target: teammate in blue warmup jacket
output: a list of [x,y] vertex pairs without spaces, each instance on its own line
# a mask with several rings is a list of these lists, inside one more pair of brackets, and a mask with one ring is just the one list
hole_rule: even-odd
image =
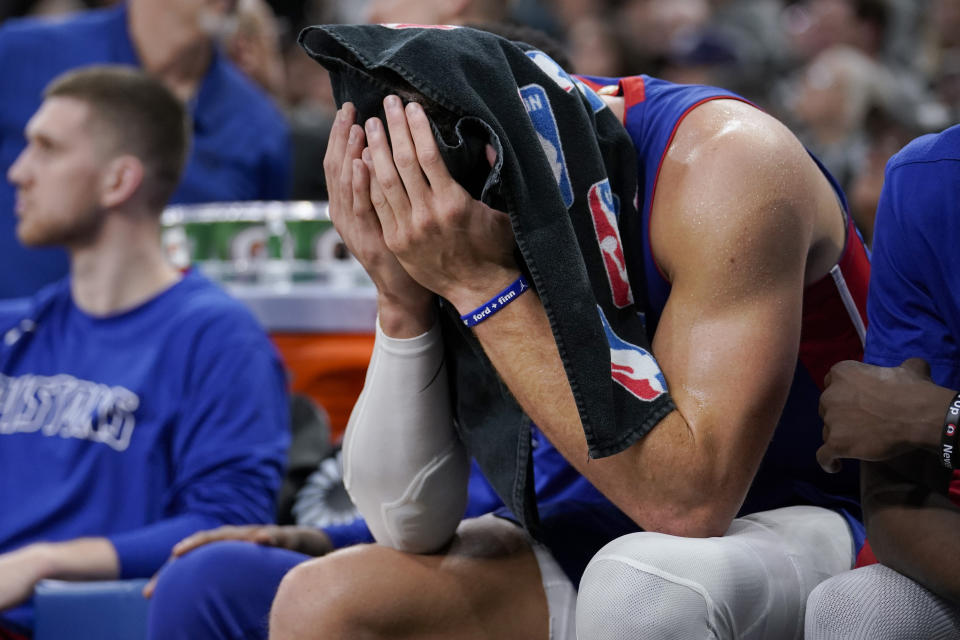
[[916,139],[889,160],[876,218],[872,277],[868,301],[869,325],[864,362],[843,362],[834,367],[820,403],[825,425],[825,444],[817,454],[826,469],[833,471],[850,464],[841,458],[863,459],[863,506],[869,539],[879,562],[830,579],[811,593],[806,616],[806,638],[813,640],[883,640],[910,637],[941,640],[960,637],[960,557],[950,550],[960,528],[960,462],[956,456],[960,377],[960,257],[954,245],[960,234],[960,125]]
[[[270,99],[218,50],[214,26],[228,19],[223,13],[230,3],[189,0],[129,0],[114,7],[80,12],[66,19],[34,18],[12,19],[0,25],[0,159],[0,173],[5,173],[25,145],[22,128],[41,103],[43,89],[55,76],[70,69],[93,64],[119,64],[137,66],[166,82],[188,106],[194,125],[192,146],[181,183],[171,196],[171,203],[186,203],[284,199],[290,192],[290,150],[285,119]],[[0,181],[0,299],[31,295],[44,285],[62,277],[67,272],[67,258],[61,249],[24,247],[15,239],[13,210],[14,192],[5,181]]]
[[161,84],[130,68],[96,67],[67,74],[52,82],[41,107],[26,126],[27,145],[6,174],[16,190],[17,237],[27,246],[63,246],[70,257],[71,276],[43,289],[30,300],[0,306],[0,527],[0,630],[31,627],[30,597],[36,582],[42,578],[97,579],[150,577],[167,558],[174,543],[195,531],[230,523],[271,521],[289,439],[285,376],[274,348],[247,309],[197,272],[182,274],[167,261],[160,243],[160,212],[179,180],[189,141],[189,122],[181,102]]
[[[505,384],[532,420],[533,467],[543,538],[533,543],[508,512],[460,521],[466,499],[467,454],[452,424],[451,398],[461,389],[448,389],[443,330],[437,322],[436,293],[464,315],[517,279],[513,231],[505,215],[470,197],[439,161],[434,134],[422,108],[390,96],[383,103],[385,119],[356,123],[357,108],[344,103],[334,126],[325,165],[334,223],[380,289],[378,336],[364,391],[352,416],[344,447],[346,484],[379,544],[276,567],[270,583],[283,576],[271,613],[271,633],[283,638],[376,637],[402,631],[412,636],[543,638],[634,638],[657,628],[681,637],[705,637],[709,628],[722,638],[800,637],[805,596],[823,578],[849,568],[864,535],[858,516],[855,469],[833,477],[818,468],[814,454],[821,441],[816,399],[827,369],[839,359],[861,357],[868,263],[835,182],[782,125],[730,93],[709,87],[682,87],[647,77],[573,80],[535,51],[526,53],[541,71],[540,88],[554,82],[584,99],[578,108],[615,113],[632,139],[640,174],[637,208],[643,234],[622,239],[647,263],[645,282],[616,281],[614,235],[596,231],[596,241],[610,257],[610,289],[644,308],[654,351],[678,408],[620,455],[590,460],[576,407],[540,297],[522,294],[471,329]],[[568,475],[555,475],[557,484],[577,487],[561,500],[544,499],[536,455],[546,449],[563,456]],[[586,193],[565,193],[563,162],[552,140],[541,141],[558,185],[557,201],[587,198]],[[386,36],[383,27],[345,27],[337,36],[359,48]],[[214,566],[225,567],[237,545],[210,546],[211,565],[196,564],[194,580]],[[586,130],[559,137],[568,155],[595,144]],[[477,33],[444,29],[446,47],[473,46]],[[167,571],[180,577],[166,592],[174,595],[192,572],[177,572],[178,558]],[[220,608],[188,617],[220,623]],[[474,70],[478,79],[511,73],[498,68]],[[350,61],[368,61],[383,52],[362,51]],[[430,43],[430,29],[409,36]],[[612,367],[630,385],[632,371]],[[413,80],[425,68],[404,69]],[[496,151],[486,157],[497,168]]]

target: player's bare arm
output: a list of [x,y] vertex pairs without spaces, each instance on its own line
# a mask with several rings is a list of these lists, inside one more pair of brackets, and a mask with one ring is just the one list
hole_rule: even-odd
[[[475,330],[494,366],[529,415],[579,471],[645,529],[695,536],[722,534],[738,510],[776,424],[795,367],[803,283],[827,272],[843,246],[843,222],[830,187],[800,144],[780,124],[753,108],[717,101],[697,108],[682,124],[662,170],[660,190],[654,204],[653,251],[673,288],[653,345],[678,408],[633,448],[607,459],[590,460],[576,408],[544,311],[535,295],[522,296]],[[393,150],[367,125],[375,177],[387,200],[376,207],[388,244],[408,272],[425,286],[448,299],[463,314],[483,302],[517,274],[517,268],[507,260],[511,246],[501,232],[504,216],[473,200],[450,178],[437,154],[428,122],[417,107],[411,107],[406,116],[386,105]],[[455,242],[456,251],[438,250],[434,243]],[[831,215],[837,219],[833,228],[826,228]],[[813,257],[820,268],[808,268]]]
[[937,461],[925,451],[915,451],[894,459],[881,462],[864,462],[861,467],[862,501],[868,538],[877,557],[882,563],[912,578],[932,591],[956,604],[960,604],[960,557],[955,553],[951,553],[949,544],[960,527],[960,510],[947,496],[930,488],[932,483],[929,474],[944,471],[937,468]]

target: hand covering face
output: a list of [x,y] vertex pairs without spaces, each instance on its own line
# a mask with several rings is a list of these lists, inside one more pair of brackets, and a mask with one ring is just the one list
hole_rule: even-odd
[[[642,315],[645,299],[640,216],[636,210],[637,172],[635,151],[626,131],[600,97],[541,52],[490,33],[464,27],[427,27],[396,25],[331,25],[306,28],[298,40],[308,54],[329,70],[337,103],[353,102],[361,119],[384,116],[381,102],[388,93],[423,102],[450,174],[476,198],[510,215],[520,264],[543,303],[575,399],[591,457],[609,456],[628,448],[675,408],[661,372],[651,353]],[[471,331],[463,326],[454,307],[446,303],[449,313],[441,313],[459,435],[501,498],[525,528],[537,535],[538,522],[532,478],[530,422],[499,378]],[[495,149],[497,157],[492,169],[483,156],[486,143]]]

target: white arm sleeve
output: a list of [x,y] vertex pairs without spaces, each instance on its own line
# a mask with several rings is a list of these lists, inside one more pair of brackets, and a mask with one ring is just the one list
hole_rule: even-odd
[[436,551],[450,540],[466,508],[469,460],[453,426],[442,337],[438,324],[425,334],[409,339],[390,338],[382,333],[378,322],[374,347],[363,390],[352,412],[344,437],[343,457],[345,486],[378,543],[408,552],[425,553]]

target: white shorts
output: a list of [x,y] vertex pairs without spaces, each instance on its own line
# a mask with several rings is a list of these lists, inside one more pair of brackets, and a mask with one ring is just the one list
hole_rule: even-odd
[[725,536],[710,538],[687,538],[644,532],[623,536],[605,546],[593,557],[581,580],[576,617],[577,637],[586,640],[625,640],[643,637],[684,640],[703,638],[749,640],[802,638],[805,603],[809,592],[822,581],[851,567],[854,560],[853,538],[845,518],[833,511],[821,507],[793,506],[736,518]]
[[570,580],[547,548],[539,543],[531,542],[531,546],[537,560],[547,601],[550,619],[549,624],[549,640],[575,640],[575,620],[577,592]]

